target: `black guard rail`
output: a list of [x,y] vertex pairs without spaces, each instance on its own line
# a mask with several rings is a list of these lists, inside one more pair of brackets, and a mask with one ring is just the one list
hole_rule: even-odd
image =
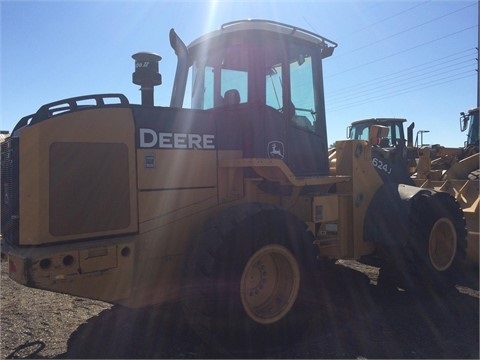
[[44,105],[39,108],[36,113],[23,117],[17,124],[13,130],[12,134],[17,130],[25,126],[35,124],[60,114],[91,108],[99,108],[107,106],[123,105],[121,106],[129,105],[129,102],[125,95],[121,94],[96,94],[92,95],[89,95],[74,97],[53,102]]

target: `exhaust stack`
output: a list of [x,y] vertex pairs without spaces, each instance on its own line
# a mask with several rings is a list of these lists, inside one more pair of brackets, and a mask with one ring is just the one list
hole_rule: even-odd
[[159,55],[147,52],[140,52],[131,56],[135,61],[135,71],[132,75],[132,82],[137,85],[140,85],[140,90],[142,94],[142,105],[149,106],[154,106],[154,94],[153,87],[161,84],[162,82],[161,74],[159,72],[159,61],[162,59]]

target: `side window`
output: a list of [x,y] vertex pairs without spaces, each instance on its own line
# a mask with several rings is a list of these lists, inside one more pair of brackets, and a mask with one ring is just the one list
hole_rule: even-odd
[[266,88],[266,105],[270,106],[275,109],[279,110],[283,108],[282,85],[282,67],[280,63],[279,65],[273,66],[268,72],[266,76],[265,82]]
[[214,104],[214,70],[211,66],[206,66],[205,69],[205,79],[204,88],[203,105],[202,109],[208,109],[213,108]]
[[315,115],[315,107],[314,96],[315,90],[313,85],[312,62],[310,56],[300,55],[290,64],[291,88],[291,98],[295,111],[293,119],[295,125],[309,131],[314,131]]
[[205,109],[206,104],[213,103],[213,67],[205,65],[205,60],[201,61],[197,61],[193,64],[192,69],[192,74],[191,79],[192,83],[191,90],[192,95],[191,98],[191,108],[196,109]]
[[356,125],[352,127],[350,131],[350,139],[357,140],[364,140],[368,141],[369,139],[369,127],[367,126]]
[[[395,126],[395,137],[396,137],[394,145],[406,145],[405,138],[404,138],[403,125],[397,124]],[[402,140],[401,142],[402,138],[404,140],[403,143],[404,144],[401,144]]]
[[226,69],[221,69],[221,87],[220,91],[222,98],[222,105],[239,103],[243,103],[247,102],[248,98],[248,75],[245,71]]
[[[236,104],[243,103],[248,101],[248,74],[246,71],[231,69],[226,67],[207,65],[203,65],[199,62],[194,64],[192,78],[192,108],[197,109],[208,109],[229,104],[231,105]],[[227,92],[227,98],[224,97]]]
[[365,127],[360,131],[356,135],[355,139],[369,141],[369,127]]

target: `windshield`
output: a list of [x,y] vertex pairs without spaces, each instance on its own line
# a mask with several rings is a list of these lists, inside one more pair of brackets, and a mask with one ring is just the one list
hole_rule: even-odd
[[[379,145],[382,147],[391,147],[405,144],[405,140],[403,128],[403,123],[397,122],[393,122],[389,123],[381,123],[382,126],[385,126],[389,128],[388,135],[381,139],[380,138]],[[369,134],[371,125],[376,124],[375,122],[356,124],[351,126],[349,130],[349,138],[356,140],[362,140],[369,141]]]
[[367,124],[359,124],[351,127],[349,131],[350,132],[348,137],[351,139],[358,140],[363,140],[368,141],[369,139],[369,125]]

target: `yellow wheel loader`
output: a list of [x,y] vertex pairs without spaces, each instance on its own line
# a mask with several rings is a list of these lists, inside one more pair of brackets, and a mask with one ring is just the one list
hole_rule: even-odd
[[[468,130],[467,140],[462,148],[449,148],[439,145],[417,147],[413,145],[413,134],[414,122],[407,127],[407,138],[405,138],[403,126],[407,119],[395,118],[372,118],[353,122],[347,129],[347,139],[367,139],[373,144],[372,157],[374,163],[385,163],[393,170],[388,176],[394,177],[394,181],[426,188],[447,192],[456,198],[463,210],[467,223],[468,235],[466,265],[478,267],[479,263],[479,209],[480,205],[479,184],[479,160],[478,137],[479,130],[478,113],[479,108],[469,110],[466,115],[462,111],[460,121],[461,131]],[[334,150],[331,150],[330,161],[334,163]]]
[[372,143],[362,140],[337,141],[335,168],[330,170],[321,61],[333,54],[336,42],[295,26],[264,20],[247,20],[227,23],[186,46],[174,30],[170,30],[170,43],[178,58],[170,107],[154,106],[153,88],[161,83],[158,64],[160,57],[152,53],[134,54],[135,70],[131,79],[142,88],[142,105],[133,104],[122,94],[96,94],[65,99],[41,106],[36,113],[22,118],[2,146],[1,208],[2,252],[8,256],[10,279],[27,286],[99,300],[134,308],[179,300],[192,326],[205,341],[221,350],[237,342],[254,346],[267,337],[286,342],[285,330],[294,323],[306,328],[313,312],[323,304],[316,302],[315,262],[321,259],[361,259],[382,250],[389,267],[396,270],[406,291],[434,290],[450,286],[465,255],[466,233],[464,214],[456,199],[449,194],[393,181],[388,164],[372,163]]
[[460,123],[461,132],[467,130],[467,139],[463,147],[455,148],[448,148],[438,145],[428,148],[419,149],[420,156],[416,172],[413,177],[417,186],[448,192],[457,199],[463,210],[466,219],[468,231],[468,238],[467,257],[468,263],[478,267],[480,261],[479,248],[480,241],[479,222],[480,194],[480,182],[479,177],[480,171],[479,134],[479,108],[472,108],[467,113],[461,112]]

